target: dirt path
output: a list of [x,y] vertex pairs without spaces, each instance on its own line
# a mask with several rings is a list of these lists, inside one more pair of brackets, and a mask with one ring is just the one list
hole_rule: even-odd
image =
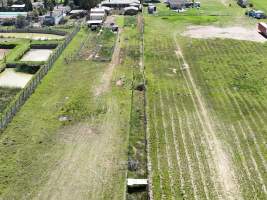
[[215,180],[218,184],[217,188],[222,195],[222,199],[229,199],[231,200],[242,199],[239,189],[238,184],[235,178],[234,170],[232,162],[227,154],[223,148],[221,141],[217,138],[216,131],[213,125],[213,121],[206,106],[202,96],[198,88],[197,87],[188,64],[185,59],[177,42],[176,37],[174,37],[177,49],[176,53],[177,57],[183,61],[183,65],[186,66],[182,69],[183,71],[183,75],[190,93],[192,99],[195,105],[198,117],[202,126],[203,131],[208,142],[209,150],[211,151],[212,159],[214,163],[214,168],[216,175]]
[[126,159],[123,155],[124,149],[123,147],[124,143],[123,137],[119,133],[119,108],[115,100],[111,100],[107,114],[102,121],[103,123],[99,125],[85,124],[87,123],[73,125],[66,127],[59,132],[59,141],[64,144],[65,148],[64,154],[55,167],[51,172],[46,183],[41,189],[34,199],[37,200],[57,200],[62,199],[67,200],[71,200],[75,199],[79,200],[86,199],[122,199],[123,192],[119,181],[124,178],[123,160]]
[[232,39],[250,41],[258,42],[262,42],[263,43],[267,41],[261,34],[259,34],[256,26],[251,28],[246,28],[239,26],[226,27],[206,26],[188,26],[186,31],[181,35],[186,36],[193,38],[207,39],[212,38],[221,38],[226,39],[224,38]]
[[119,29],[113,54],[112,59],[110,63],[104,73],[101,79],[101,81],[100,85],[96,87],[95,92],[95,96],[98,96],[105,92],[106,92],[109,87],[112,76],[113,71],[116,66],[119,65],[120,61],[120,35],[122,30]]

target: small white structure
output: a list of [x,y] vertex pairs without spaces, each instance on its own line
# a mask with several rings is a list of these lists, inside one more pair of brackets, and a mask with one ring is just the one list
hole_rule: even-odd
[[103,21],[105,19],[106,15],[105,13],[91,13],[90,16],[90,20],[102,20]]
[[127,186],[130,187],[134,187],[147,186],[148,184],[148,180],[146,179],[132,179],[128,178],[127,181]]
[[71,10],[69,13],[70,15],[82,13],[87,11],[84,10]]
[[25,4],[14,4],[10,7],[13,8],[25,8]]
[[103,21],[101,20],[90,20],[86,22],[89,27],[93,25],[97,26],[101,26],[103,23]]
[[105,9],[100,7],[101,8],[92,8],[90,11],[90,13],[105,13],[106,12]]

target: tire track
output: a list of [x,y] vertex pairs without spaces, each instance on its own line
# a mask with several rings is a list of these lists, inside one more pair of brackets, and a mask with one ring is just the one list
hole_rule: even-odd
[[[216,131],[213,126],[205,104],[199,90],[198,90],[188,65],[183,56],[181,52],[180,54],[184,65],[184,71],[182,72],[192,99],[196,107],[198,114],[199,119],[202,124],[205,133],[212,151],[212,156],[214,161],[216,165],[215,168],[217,175],[218,181],[221,187],[222,193],[225,199],[242,199],[238,186],[234,177],[231,173],[233,168],[232,163],[225,151],[223,150],[221,142],[218,139],[216,135]],[[181,50],[178,44],[174,34],[174,39],[178,52],[182,51]],[[179,59],[179,56],[177,55],[178,59]]]

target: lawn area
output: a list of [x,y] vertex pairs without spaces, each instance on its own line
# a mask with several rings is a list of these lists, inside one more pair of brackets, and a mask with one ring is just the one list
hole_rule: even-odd
[[[94,33],[82,29],[69,45],[57,61],[34,93],[25,104],[6,129],[1,135],[0,140],[0,197],[4,199],[45,199],[49,198],[62,199],[122,199],[125,193],[125,181],[127,157],[127,142],[129,126],[131,102],[131,86],[132,73],[129,59],[114,70],[109,90],[98,96],[93,95],[97,86],[102,84],[102,75],[105,74],[108,66],[108,62],[94,62],[82,57],[78,60],[74,60],[66,65],[64,57],[72,55],[83,42],[90,41],[90,37],[94,37]],[[124,86],[119,87],[114,84],[119,78],[123,78],[125,82]]]
[[[267,92],[265,86],[267,63],[266,55],[267,51],[266,43],[239,41],[231,39],[194,39],[180,36],[188,25],[209,25],[220,26],[231,25],[235,21],[239,21],[247,27],[251,27],[256,21],[247,22],[243,16],[237,18],[234,11],[240,9],[235,6],[230,16],[208,16],[204,13],[197,18],[190,14],[174,15],[164,8],[159,7],[160,11],[153,16],[145,15],[145,61],[147,84],[148,141],[149,151],[149,164],[151,164],[151,176],[153,199],[251,199],[266,199],[267,195],[266,186],[267,182],[266,175],[266,122],[265,117]],[[223,14],[225,8],[217,8]],[[209,8],[203,8],[206,13],[210,12]]]
[[263,10],[263,11],[267,12],[267,5],[265,0],[252,0],[249,2],[253,3],[253,6],[257,9]]

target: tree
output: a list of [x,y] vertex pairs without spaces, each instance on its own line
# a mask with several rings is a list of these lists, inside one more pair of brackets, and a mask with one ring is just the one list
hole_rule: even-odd
[[67,6],[69,4],[69,0],[65,0],[64,2],[64,6]]
[[33,10],[31,0],[26,0],[24,1],[25,5],[25,10],[28,11],[32,11]]
[[73,3],[74,1],[74,5],[79,6],[80,6],[80,0],[74,0]]
[[7,0],[7,5],[10,6],[13,4],[13,0]]
[[15,26],[17,28],[23,28],[27,25],[27,21],[25,16],[19,15],[18,15],[16,19]]
[[45,9],[48,9],[48,0],[44,0],[43,3],[44,1],[44,5]]

